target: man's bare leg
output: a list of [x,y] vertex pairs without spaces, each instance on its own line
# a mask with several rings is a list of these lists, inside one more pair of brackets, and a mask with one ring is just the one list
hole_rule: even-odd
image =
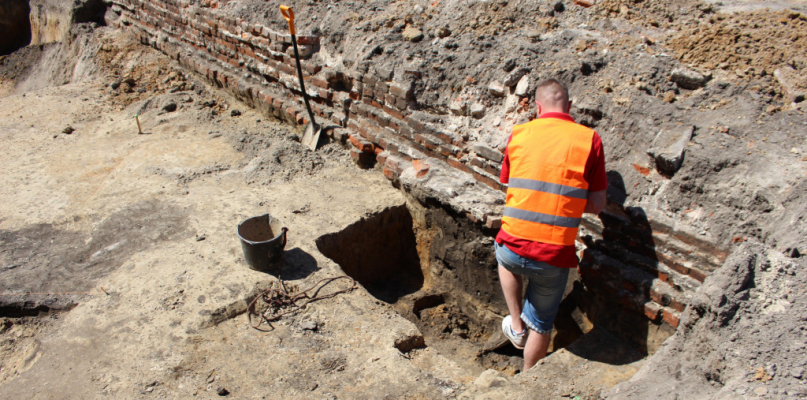
[[539,334],[534,331],[531,331],[524,349],[524,371],[528,370],[538,362],[538,361],[546,356],[551,336],[550,334]]
[[522,276],[512,273],[501,265],[498,266],[499,277],[507,305],[512,318],[512,329],[518,333],[523,332],[525,328],[520,316],[522,311],[522,295],[523,291],[522,282]]

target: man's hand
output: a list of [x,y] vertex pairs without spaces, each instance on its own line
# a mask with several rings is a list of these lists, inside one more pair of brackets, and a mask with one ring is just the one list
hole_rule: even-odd
[[586,213],[599,214],[604,208],[606,204],[606,189],[601,191],[593,192],[589,192],[587,198],[587,203],[584,212]]

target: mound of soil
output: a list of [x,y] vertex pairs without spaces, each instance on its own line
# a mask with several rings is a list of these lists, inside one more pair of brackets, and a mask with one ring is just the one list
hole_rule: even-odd
[[28,76],[33,66],[37,64],[42,56],[46,48],[57,44],[52,44],[28,46],[22,48],[6,56],[0,57],[0,82],[16,82],[23,79]]
[[738,70],[738,75],[772,75],[778,69],[786,68],[794,70],[798,76],[797,87],[803,89],[807,88],[807,16],[799,13],[788,11],[773,12],[765,10],[729,15],[719,13],[705,20],[700,25],[687,28],[674,37],[669,44],[675,50],[682,61],[708,69]]

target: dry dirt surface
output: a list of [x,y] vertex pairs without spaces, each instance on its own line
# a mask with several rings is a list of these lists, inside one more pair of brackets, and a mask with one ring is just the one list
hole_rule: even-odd
[[[654,212],[653,217],[734,250],[728,260],[696,291],[677,332],[650,358],[614,345],[620,341],[598,327],[541,362],[534,370],[513,376],[522,362],[514,350],[477,354],[465,338],[483,342],[482,329],[448,304],[419,305],[418,326],[366,287],[353,288],[348,279],[322,282],[346,271],[322,253],[318,239],[385,218],[414,201],[376,171],[358,169],[340,144],[330,143],[313,153],[300,145],[300,131],[271,121],[178,67],[164,55],[133,40],[129,32],[83,23],[72,26],[64,42],[26,47],[0,59],[0,259],[0,398],[347,398],[715,398],[798,398],[806,396],[803,257],[807,243],[804,30],[803,2],[776,1],[776,11],[762,10],[752,2],[603,0],[590,9],[569,1],[288,1],[298,12],[298,29],[323,35],[320,60],[364,72],[423,72],[415,84],[416,109],[433,113],[434,120],[495,149],[504,147],[509,126],[530,117],[529,107],[493,97],[487,85],[525,67],[532,81],[555,75],[569,82],[575,98],[574,117],[601,132],[608,159],[610,204]],[[256,331],[245,313],[259,290],[282,290],[276,276],[248,269],[235,231],[239,221],[269,212],[290,228],[283,263],[286,290],[293,295],[319,290],[320,295],[344,292],[295,310]],[[663,130],[689,131],[682,167],[664,175],[648,155]],[[275,15],[279,1],[213,1],[223,11],[284,31],[286,25]],[[489,108],[484,118],[458,123],[455,104],[475,101]],[[420,230],[416,240],[437,240],[434,231]]]
[[[172,94],[169,89],[150,91],[166,83],[125,69],[136,60],[144,66],[159,66],[180,75],[162,56],[147,48],[137,47],[115,62],[123,71],[108,71],[96,80],[10,95],[0,99],[0,121],[3,145],[0,217],[0,269],[5,317],[0,321],[2,398],[57,398],[216,397],[220,387],[241,398],[327,397],[331,393],[363,393],[369,385],[386,394],[402,391],[402,382],[424,381],[414,391],[433,398],[456,370],[446,369],[445,376],[426,375],[411,363],[402,381],[383,371],[399,362],[402,354],[393,346],[396,335],[411,335],[415,327],[358,289],[284,318],[270,334],[250,329],[244,315],[210,328],[213,312],[243,299],[256,283],[274,280],[272,276],[249,269],[243,259],[235,227],[244,218],[271,212],[289,227],[286,262],[289,290],[306,288],[323,278],[342,274],[339,267],[316,251],[314,238],[405,200],[381,175],[352,167],[343,149],[326,147],[315,154],[299,145],[297,132],[271,122],[245,108],[239,116],[218,113],[210,104],[227,104],[228,100],[196,82]],[[130,74],[149,91],[122,93],[104,84]],[[127,49],[128,38],[112,35],[101,38],[104,43]],[[442,364],[440,356],[425,351],[421,361]],[[346,285],[336,281],[323,291],[343,289]],[[134,115],[138,113],[144,133],[139,135]],[[174,102],[175,111],[166,111],[165,105]]]

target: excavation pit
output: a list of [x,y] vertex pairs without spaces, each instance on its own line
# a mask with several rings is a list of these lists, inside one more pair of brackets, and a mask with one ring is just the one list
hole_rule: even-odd
[[404,205],[388,209],[352,224],[340,232],[326,235],[317,239],[316,244],[321,252],[339,264],[346,273],[366,288],[368,292],[380,300],[389,303],[394,303],[401,297],[415,292],[423,287],[424,277],[416,248],[417,244],[412,226],[412,217]]
[[[455,215],[440,206],[425,207],[411,200],[407,205],[392,207],[357,221],[341,231],[322,236],[315,241],[319,250],[340,265],[347,274],[363,285],[368,292],[377,299],[392,306],[402,316],[416,324],[426,340],[425,344],[470,370],[480,371],[490,368],[513,374],[521,370],[523,364],[522,351],[514,348],[500,333],[501,318],[507,311],[498,280],[492,237],[494,232],[485,230],[462,216]],[[556,330],[550,350],[564,347],[583,335],[587,320],[570,296],[563,303],[556,321]]]

